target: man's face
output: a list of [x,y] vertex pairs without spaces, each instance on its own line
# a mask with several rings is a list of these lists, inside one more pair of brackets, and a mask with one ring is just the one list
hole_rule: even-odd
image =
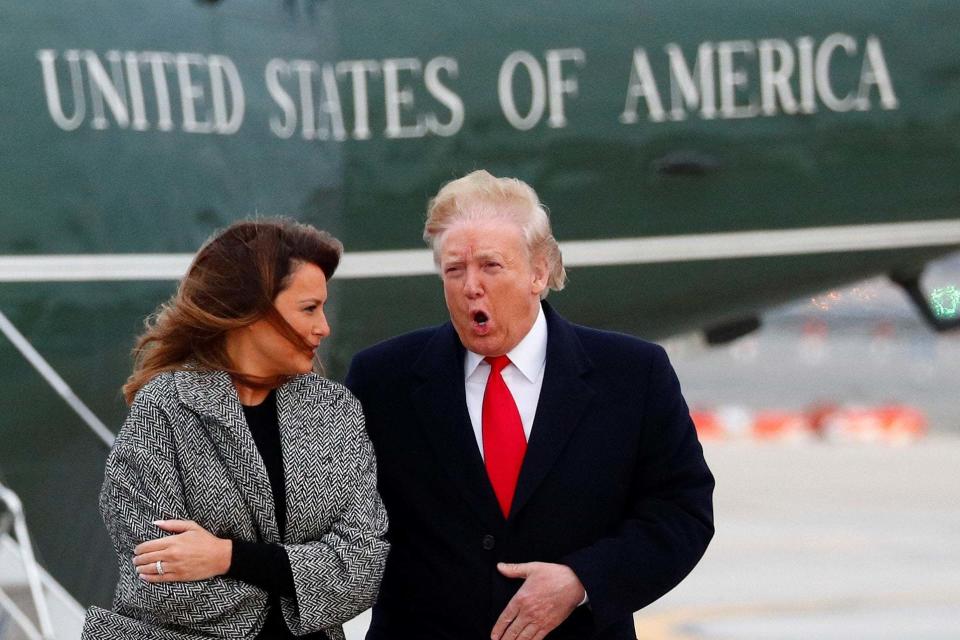
[[545,259],[530,259],[520,227],[512,222],[502,220],[462,221],[451,226],[440,239],[440,268],[446,303],[453,325],[467,350],[486,356],[503,355],[513,349],[530,330],[538,314],[540,294],[546,286],[547,268]]

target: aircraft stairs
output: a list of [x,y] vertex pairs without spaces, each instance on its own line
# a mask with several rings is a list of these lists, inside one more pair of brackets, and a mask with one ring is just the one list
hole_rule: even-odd
[[76,640],[80,638],[84,616],[84,608],[36,562],[21,502],[14,492],[0,483],[0,640]]

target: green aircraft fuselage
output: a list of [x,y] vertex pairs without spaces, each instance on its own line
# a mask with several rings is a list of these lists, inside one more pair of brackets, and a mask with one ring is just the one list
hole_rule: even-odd
[[[946,0],[924,3],[843,0],[831,2],[506,2],[460,3],[315,0],[164,2],[99,0],[85,3],[16,2],[0,10],[0,310],[98,417],[115,431],[125,415],[119,389],[130,370],[129,351],[145,317],[173,292],[185,261],[214,230],[249,215],[288,215],[331,231],[344,242],[348,254],[329,294],[333,333],[323,354],[331,377],[340,378],[355,350],[400,332],[446,320],[441,291],[420,238],[426,202],[444,182],[479,167],[532,183],[548,207],[568,265],[569,287],[549,300],[574,321],[655,338],[749,319],[770,306],[875,274],[916,272],[928,261],[960,247],[960,4]],[[22,496],[43,564],[84,604],[108,602],[115,578],[114,559],[95,507],[107,448],[9,341],[0,337],[2,417],[0,423],[0,480]],[[117,254],[141,265],[132,276]]]

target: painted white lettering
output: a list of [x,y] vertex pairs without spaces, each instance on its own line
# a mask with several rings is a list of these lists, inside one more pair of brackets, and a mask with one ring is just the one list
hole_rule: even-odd
[[886,110],[897,109],[900,104],[895,94],[891,78],[886,63],[879,39],[875,36],[869,36],[866,42],[864,62],[861,73],[858,97],[859,109],[864,110],[870,109],[870,86],[876,86],[879,93],[881,106]]
[[630,77],[624,110],[619,117],[620,121],[625,124],[632,124],[638,121],[639,98],[644,98],[647,104],[649,121],[658,122],[663,122],[666,117],[648,58],[645,49],[637,47],[634,51]]
[[744,105],[737,104],[737,95],[738,89],[746,89],[748,85],[748,75],[744,69],[736,66],[735,55],[742,54],[750,58],[755,57],[755,48],[753,42],[744,40],[726,41],[718,43],[717,47],[721,113],[724,118],[748,118],[756,116],[759,110],[751,93],[748,104]]
[[96,129],[102,130],[108,128],[108,122],[105,115],[104,102],[109,108],[119,128],[127,128],[129,124],[129,114],[126,103],[122,71],[119,78],[116,73],[119,68],[120,57],[117,51],[109,51],[106,56],[111,65],[113,76],[109,75],[95,52],[87,50],[83,55],[87,71],[93,115],[91,126]]
[[158,117],[157,128],[162,131],[170,131],[173,127],[171,112],[171,103],[165,65],[174,63],[174,58],[171,54],[164,52],[143,52],[140,60],[150,65],[157,105]]
[[[231,59],[221,55],[210,55],[208,60],[213,108],[213,122],[214,130],[220,134],[232,134],[238,131],[243,122],[245,107],[245,95],[239,72]],[[228,110],[226,94],[228,87],[231,100],[230,108]]]
[[299,84],[301,128],[301,134],[304,139],[308,140],[317,139],[316,117],[314,110],[313,79],[313,72],[320,69],[315,62],[307,60],[294,60],[290,62],[290,69],[297,74]]
[[[780,108],[785,114],[793,115],[797,113],[798,107],[793,94],[790,81],[795,67],[795,59],[793,51],[789,43],[782,39],[767,39],[758,42],[761,96],[761,110],[764,115],[771,116],[778,114],[777,104],[779,99]],[[779,66],[775,61],[779,57]]]
[[[513,52],[506,58],[500,68],[498,80],[498,93],[501,109],[511,126],[519,130],[529,130],[538,124],[542,117],[546,106],[546,82],[543,70],[535,57],[528,52],[523,50]],[[518,110],[515,99],[513,85],[514,74],[517,67],[521,65],[525,68],[530,81],[531,94],[530,107],[526,115],[521,115]]]
[[205,105],[204,100],[204,90],[203,86],[194,82],[191,73],[191,67],[203,68],[206,64],[205,58],[201,55],[190,53],[179,53],[174,56],[180,93],[183,122],[183,131],[190,133],[210,133],[213,129],[212,123],[205,119],[198,119],[197,112],[198,100],[202,109]]
[[325,140],[332,134],[333,140],[342,141],[347,139],[347,136],[335,68],[330,64],[323,64],[321,71],[321,77],[324,91],[319,110],[321,116],[325,116],[329,121],[329,129],[325,123],[319,123],[319,130]]
[[800,102],[800,112],[806,114],[812,114],[817,111],[814,75],[814,41],[812,37],[800,37],[796,42],[799,63],[798,67]]
[[133,130],[142,131],[149,129],[149,123],[146,116],[145,102],[140,67],[140,59],[136,52],[129,51],[124,54],[124,61],[129,89],[130,110],[132,118],[131,124]]
[[[329,64],[320,65],[310,60],[295,60],[291,62],[291,69],[298,74],[301,106],[302,137],[308,140],[313,139],[328,140],[332,135],[334,139],[342,141],[347,137],[344,123],[335,69]],[[315,78],[320,82],[320,100],[315,99],[314,86]]]
[[444,137],[455,135],[462,127],[464,120],[464,104],[461,97],[440,81],[439,74],[444,70],[451,79],[457,79],[459,70],[457,61],[449,57],[437,57],[428,61],[424,70],[425,85],[428,91],[433,97],[450,111],[449,120],[445,123],[441,123],[436,115],[432,113],[427,114],[425,122],[431,132]]
[[827,108],[837,112],[844,112],[849,111],[857,107],[857,99],[852,91],[846,96],[840,99],[836,94],[831,82],[830,68],[832,56],[835,50],[841,48],[851,57],[857,53],[857,44],[855,39],[847,34],[837,33],[828,36],[821,44],[816,54],[815,67],[815,82],[820,99]]
[[281,59],[274,58],[269,60],[265,68],[265,80],[268,92],[282,112],[282,117],[275,114],[269,117],[269,126],[272,133],[279,138],[286,139],[290,138],[297,129],[297,113],[294,101],[284,88],[281,82],[281,76],[288,80],[291,76],[290,64]]
[[[678,45],[672,43],[665,46],[665,51],[669,57],[671,86],[671,118],[675,121],[683,121],[687,116],[687,109],[695,110],[700,106],[702,119],[713,119],[716,114],[716,105],[713,72],[713,58],[714,46],[712,42],[704,42],[699,45],[695,63],[692,72],[687,65],[682,50]],[[699,90],[695,79],[696,75],[699,79]]]
[[408,72],[414,77],[420,77],[422,70],[421,62],[415,58],[395,58],[383,60],[381,69],[383,74],[386,121],[385,137],[393,139],[400,138],[420,138],[426,134],[426,124],[422,115],[416,115],[416,125],[403,125],[402,120],[402,110],[412,110],[414,106],[414,95],[413,90],[409,85],[401,86],[400,72]]
[[564,106],[566,94],[572,97],[577,97],[579,86],[576,76],[564,76],[563,67],[563,62],[573,62],[579,69],[585,65],[585,54],[583,50],[578,48],[549,50],[545,52],[549,103],[549,109],[548,126],[555,128],[565,127],[567,123]]
[[73,113],[71,117],[66,117],[61,99],[55,64],[57,55],[55,51],[50,49],[37,50],[36,55],[41,64],[45,95],[49,114],[54,123],[61,129],[67,131],[73,131],[81,125],[85,117],[85,102],[81,72],[79,51],[74,50],[67,50],[64,54],[64,58],[67,62],[73,95]]
[[358,140],[369,139],[371,135],[369,124],[369,114],[367,92],[367,74],[377,75],[381,72],[379,62],[373,60],[340,61],[336,67],[337,76],[351,74],[353,88],[354,124],[353,138]]

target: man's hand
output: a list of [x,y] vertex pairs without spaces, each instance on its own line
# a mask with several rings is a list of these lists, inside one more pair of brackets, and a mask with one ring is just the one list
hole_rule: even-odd
[[524,579],[524,583],[507,605],[494,626],[491,636],[492,640],[540,640],[564,621],[583,600],[585,593],[584,587],[573,571],[565,565],[539,562],[514,564],[498,563],[497,568],[505,577]]
[[[133,562],[141,578],[148,582],[178,582],[203,580],[225,574],[230,566],[232,551],[232,540],[216,538],[193,521],[181,520],[168,520],[154,522],[162,530],[178,534],[144,542],[136,547]],[[161,561],[162,575],[157,570],[157,561]]]

